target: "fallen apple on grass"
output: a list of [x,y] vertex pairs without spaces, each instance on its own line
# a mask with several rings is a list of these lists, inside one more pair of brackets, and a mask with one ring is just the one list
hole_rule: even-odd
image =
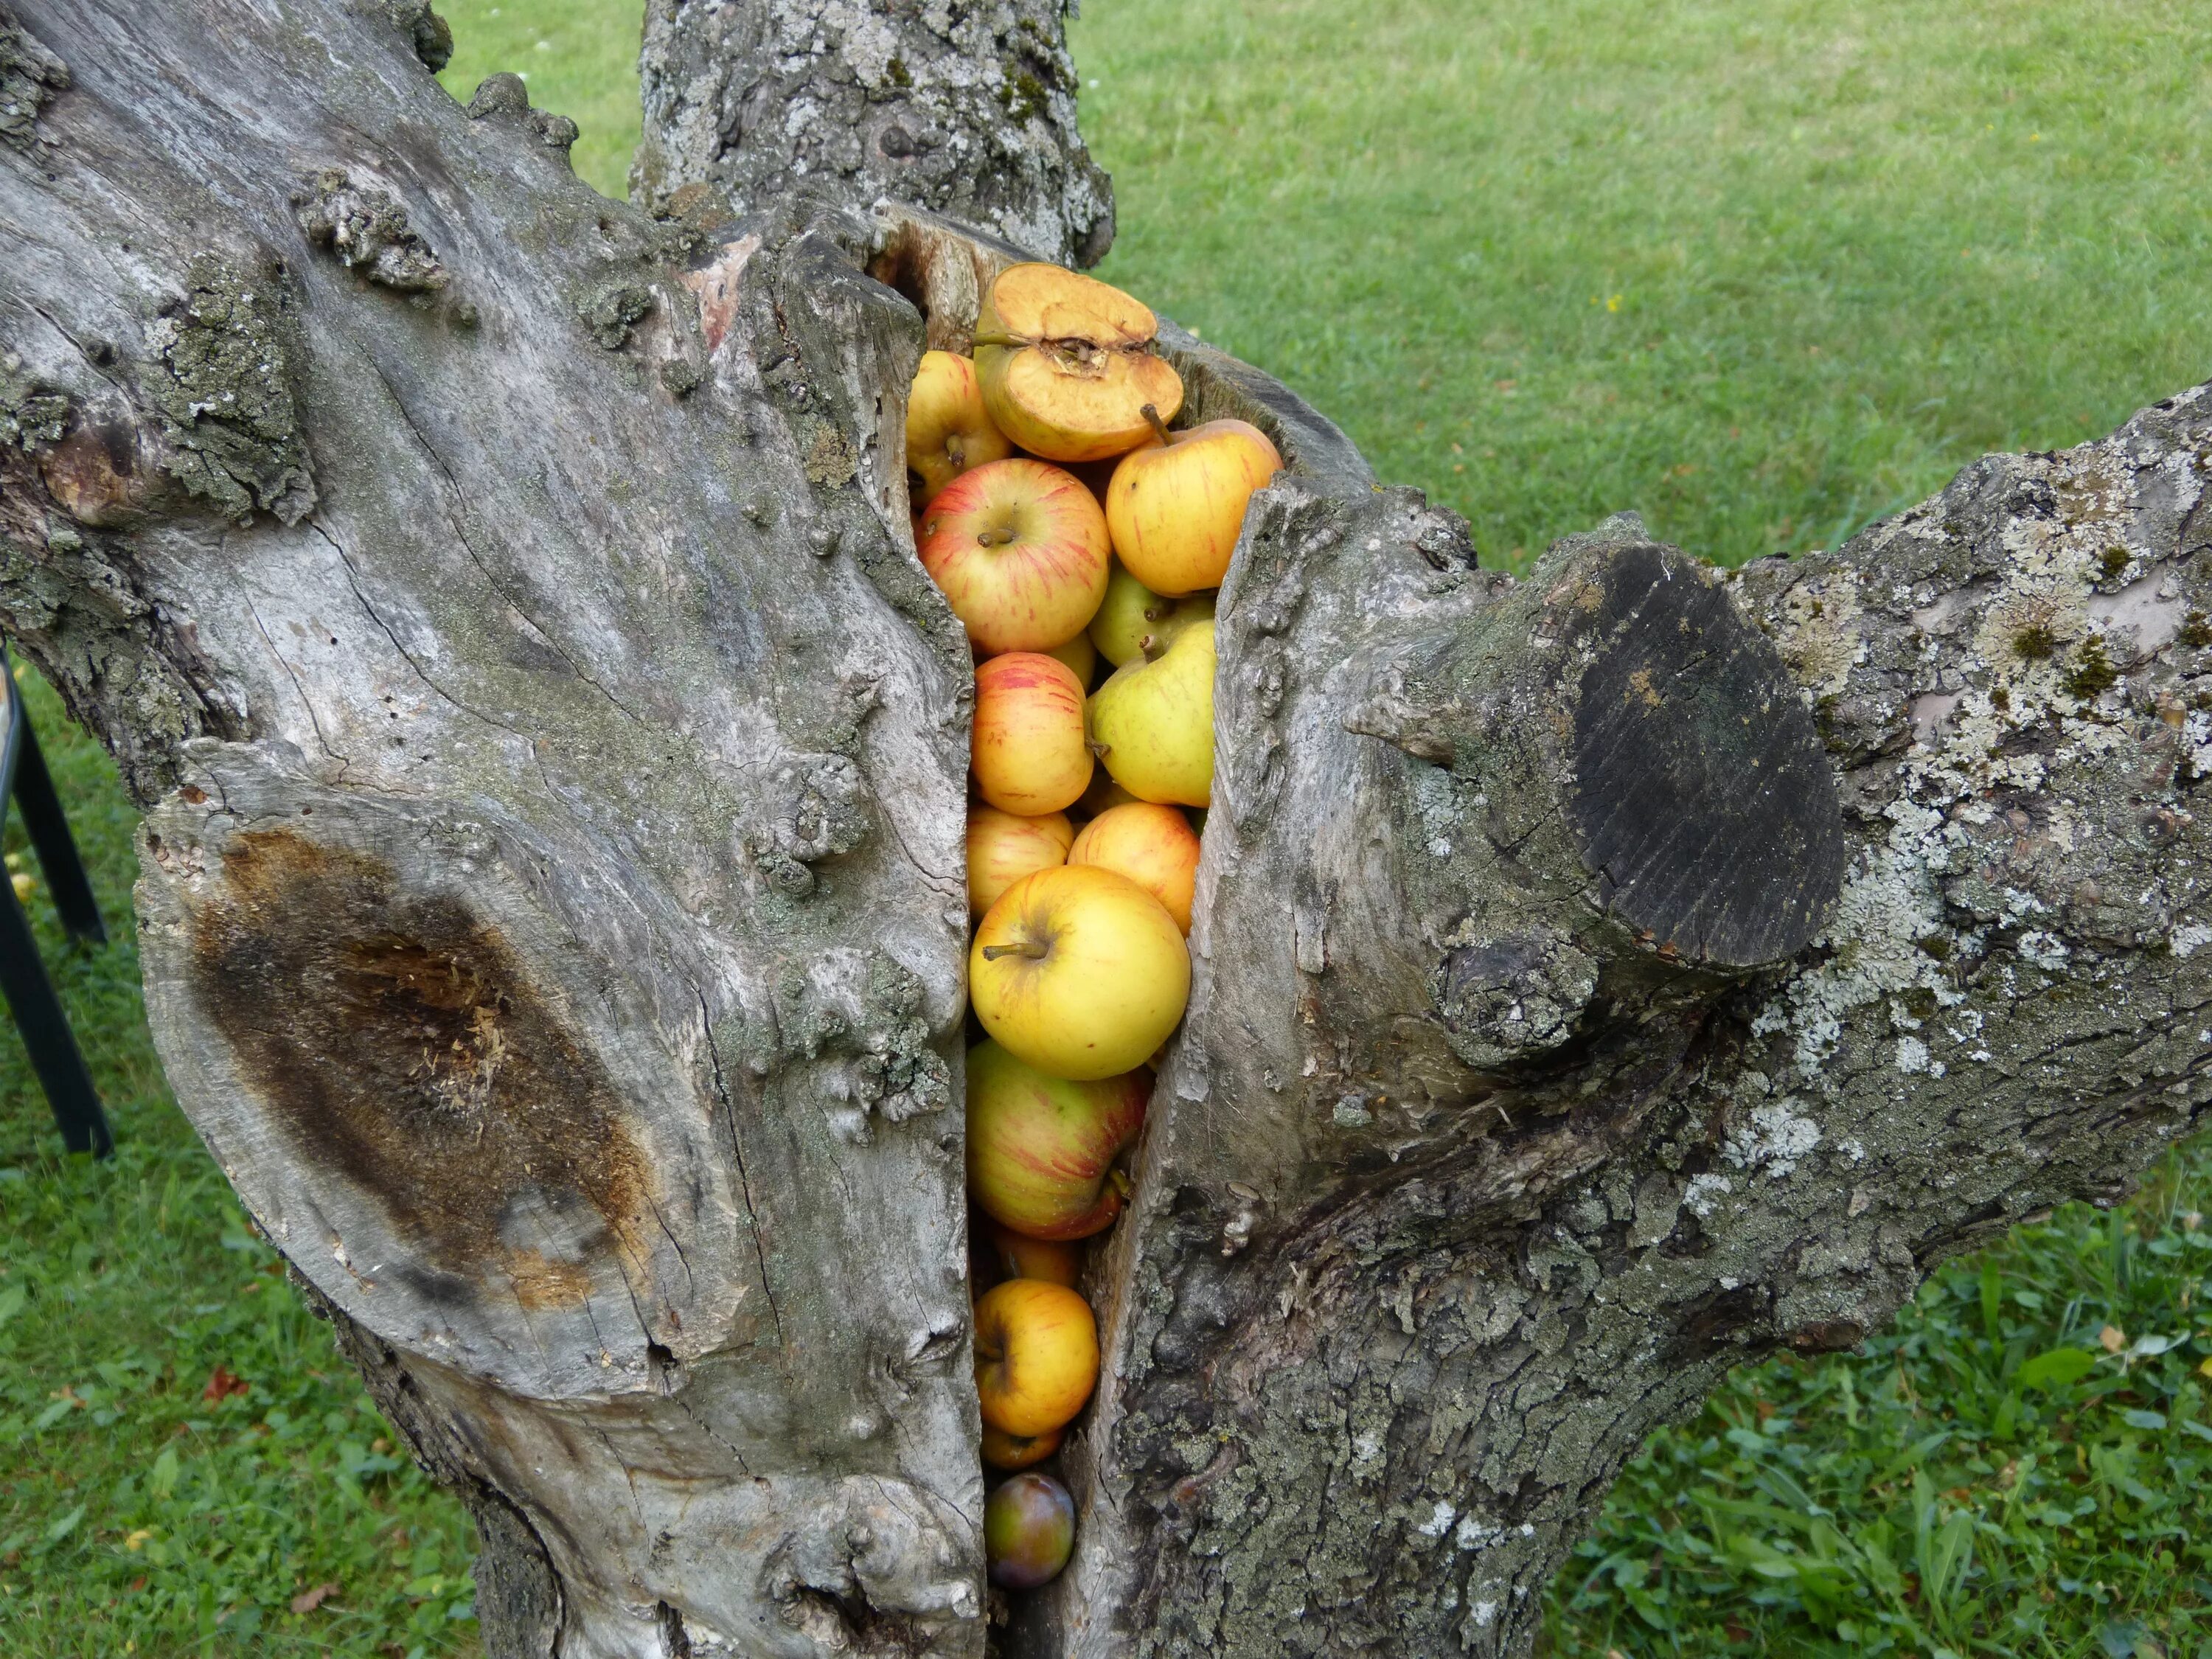
[[1085,689],[1068,666],[1049,656],[1031,653],[1011,653],[990,658],[977,666],[971,764],[979,791],[987,804],[1017,816],[1035,817],[1061,811],[1081,798],[1095,769],[1085,732]]
[[1012,1436],[1040,1436],[1060,1428],[1078,1415],[1096,1382],[1099,1358],[1095,1321],[1088,1304],[1073,1289],[1036,1279],[1012,1279],[994,1287],[979,1298],[975,1308],[975,1375],[983,1423]]
[[969,807],[966,836],[967,883],[971,918],[982,915],[1012,883],[1038,870],[1062,865],[1077,831],[1065,812],[1058,811],[1034,817],[1021,817],[987,805],[975,805]]
[[1163,421],[1173,418],[1183,399],[1180,376],[1156,350],[1157,318],[1148,307],[1108,284],[1052,264],[1029,263],[1009,266],[997,276],[982,300],[975,332],[975,363],[986,408],[997,428],[1022,449],[1050,460],[1079,463],[1121,454],[1142,442],[1152,430],[1142,410],[1151,404]]
[[1075,837],[1063,860],[1066,864],[1096,866],[1124,875],[1158,899],[1187,936],[1190,928],[1200,848],[1200,838],[1183,813],[1173,805],[1139,802],[1111,807],[1093,818]]
[[1065,470],[1026,458],[1012,458],[975,468],[948,483],[925,511],[918,551],[922,562],[981,653],[1046,652],[1082,635],[1107,591],[1110,550],[1104,518],[1090,490]]
[[969,359],[939,349],[925,352],[909,392],[905,434],[907,466],[921,484],[908,492],[915,507],[924,507],[964,471],[1010,456],[1013,447],[992,422],[985,408],[975,366]]
[[1072,1553],[1075,1530],[1074,1504],[1066,1487],[1052,1477],[1031,1472],[1012,1475],[987,1497],[984,1525],[987,1565],[991,1582],[1008,1589],[1032,1589],[1050,1582],[1063,1570]]
[[1157,898],[1125,877],[1097,866],[1064,866],[1037,872],[1011,886],[981,918],[969,955],[969,983],[974,1010],[988,1034],[1012,1055],[1054,1078],[1087,1082],[1132,1072],[1154,1053],[1180,1021],[1188,994],[1190,972],[1188,948],[1174,919]]
[[1213,762],[1213,682],[1216,663],[1213,622],[1195,622],[1176,634],[1156,659],[1131,661],[1118,669],[1088,700],[1087,732],[1105,769],[1117,782],[1141,800],[1201,807],[1210,805]]
[[1132,575],[1158,593],[1172,598],[1218,586],[1226,575],[1250,496],[1281,468],[1281,457],[1260,428],[1241,420],[1220,419],[1182,431],[1169,431],[1157,410],[1145,410],[1154,432],[1150,440],[1122,458],[1109,488],[1106,512],[1116,556]]
[[1123,1206],[1127,1182],[1117,1164],[1140,1131],[1152,1079],[1141,1070],[1088,1081],[1073,1081],[1044,1073],[992,1040],[972,1048],[967,1059],[966,1152],[969,1193],[986,1212],[1012,1231],[1036,1240],[1072,1240],[1092,1236],[1110,1225]]

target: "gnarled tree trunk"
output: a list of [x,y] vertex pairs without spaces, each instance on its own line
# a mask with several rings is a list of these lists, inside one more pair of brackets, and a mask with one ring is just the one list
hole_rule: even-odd
[[2191,392],[2069,454],[1995,459],[1838,552],[1717,574],[1624,517],[1558,544],[1522,583],[1478,570],[1460,521],[1372,478],[1343,436],[1266,378],[1169,328],[1192,411],[1258,421],[1291,469],[1255,501],[1221,605],[1217,801],[1206,829],[1191,1008],[1154,1098],[1131,1210],[1091,1266],[1108,1368],[1063,1461],[1084,1508],[1077,1562],[1053,1589],[1008,1608],[984,1593],[961,1184],[966,642],[912,552],[901,442],[905,389],[924,343],[961,344],[991,272],[1011,257],[1096,258],[1111,203],[1077,135],[1059,8],[653,3],[640,210],[599,198],[568,173],[568,127],[498,76],[464,111],[429,76],[444,34],[418,0],[14,2],[0,21],[0,621],[112,746],[147,812],[139,902],[150,1016],[179,1098],[402,1431],[477,1515],[487,1650],[505,1656],[940,1654],[1420,1654],[1524,1649],[1552,1572],[1626,1455],[1744,1357],[1854,1343],[1948,1250],[2069,1196],[2114,1194],[2205,1109],[2212,974],[2197,786],[2212,768],[2209,393]]

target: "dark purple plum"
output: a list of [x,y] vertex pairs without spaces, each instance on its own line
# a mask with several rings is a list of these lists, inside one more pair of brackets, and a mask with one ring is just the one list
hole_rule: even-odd
[[1074,1506],[1067,1489],[1051,1476],[1029,1472],[1013,1475],[989,1493],[985,1511],[985,1542],[989,1576],[994,1583],[1008,1589],[1030,1589],[1048,1583],[1060,1572],[1071,1554],[1075,1532]]

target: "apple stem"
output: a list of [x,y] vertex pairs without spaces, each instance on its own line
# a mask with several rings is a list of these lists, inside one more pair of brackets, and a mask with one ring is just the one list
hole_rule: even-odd
[[1111,745],[1089,740],[1085,744],[1097,759],[1103,761],[1111,751]]
[[978,532],[977,540],[979,545],[988,547],[996,545],[1011,544],[1017,538],[1017,533],[1011,526],[996,530],[986,529]]
[[1048,955],[1048,948],[1043,943],[1034,940],[1025,940],[1012,944],[983,946],[981,953],[986,962],[994,962],[1006,956],[1017,955],[1030,960],[1042,960]]
[[1141,637],[1139,643],[1140,652],[1148,662],[1156,661],[1164,653],[1165,645],[1158,635],[1148,633]]
[[1160,416],[1157,405],[1148,403],[1141,406],[1141,412],[1152,427],[1162,446],[1166,447],[1170,442],[1169,430]]

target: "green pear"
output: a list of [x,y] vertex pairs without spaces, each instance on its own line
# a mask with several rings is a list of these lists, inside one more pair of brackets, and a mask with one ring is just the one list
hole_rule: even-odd
[[1195,620],[1209,620],[1214,616],[1214,596],[1210,591],[1178,600],[1161,596],[1138,581],[1115,560],[1111,567],[1106,594],[1089,626],[1089,635],[1100,653],[1118,668],[1145,653],[1145,641],[1149,638],[1164,646],[1172,635]]
[[1213,681],[1216,662],[1213,621],[1194,620],[1177,631],[1155,659],[1136,658],[1120,668],[1089,698],[1086,712],[1087,735],[1113,780],[1143,801],[1199,807],[1209,806],[1213,767]]

